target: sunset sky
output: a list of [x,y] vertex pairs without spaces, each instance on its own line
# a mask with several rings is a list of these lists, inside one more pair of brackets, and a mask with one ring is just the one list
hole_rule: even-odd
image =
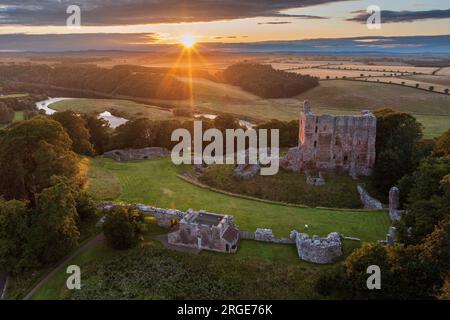
[[[450,35],[450,2],[446,0],[336,0],[196,0],[80,0],[76,1],[56,0],[0,0],[0,41],[3,35],[47,35],[72,33],[87,34],[102,34],[102,42],[110,34],[141,34],[138,39],[121,37],[121,41],[142,45],[176,43],[185,35],[193,35],[201,42],[252,42],[274,40],[298,40],[305,39],[380,36]],[[382,10],[382,30],[369,30],[366,25],[366,10],[369,5],[378,5]],[[67,18],[66,9],[71,3],[80,5],[82,12],[81,18],[82,26],[80,30],[68,29],[65,24]]]

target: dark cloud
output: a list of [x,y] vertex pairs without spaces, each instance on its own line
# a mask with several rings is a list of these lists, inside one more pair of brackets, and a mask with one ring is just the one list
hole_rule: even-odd
[[268,22],[261,22],[257,24],[259,25],[279,25],[290,24],[293,22],[287,21],[272,21]]
[[[234,39],[238,38],[238,36],[234,36],[235,35],[231,36],[217,36],[213,38],[218,40],[222,39]],[[245,36],[240,36],[243,37]]]
[[[310,15],[296,15],[292,17],[294,17],[300,19],[309,19],[313,20],[318,19],[330,19],[326,17],[325,17]],[[261,22],[257,24],[259,25],[277,25],[290,24],[293,22],[289,21],[271,21],[267,22]]]
[[37,35],[21,34],[8,34],[0,35],[0,51],[73,51],[96,50],[149,50],[150,45],[157,40],[157,35],[148,33],[126,34],[103,34],[96,33],[92,34],[60,34]]
[[78,4],[82,10],[82,25],[119,25],[157,23],[190,22],[211,21],[225,19],[233,19],[255,17],[294,17],[305,18],[309,16],[283,14],[279,12],[287,9],[306,7],[321,4],[347,1],[351,0],[146,0],[79,0],[75,1],[69,0],[0,0],[0,24],[49,25],[64,25],[67,18],[66,10],[69,5]]
[[[450,9],[445,10],[439,10],[417,11],[389,11],[385,10],[381,12],[381,22],[384,23],[410,22],[421,20],[436,19],[443,19],[450,18]],[[370,15],[365,11],[354,11],[355,16],[346,20],[351,21],[362,23],[365,23]]]

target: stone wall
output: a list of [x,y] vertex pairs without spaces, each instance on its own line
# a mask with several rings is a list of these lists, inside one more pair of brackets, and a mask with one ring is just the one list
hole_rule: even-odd
[[314,263],[323,264],[332,263],[337,259],[342,256],[342,248],[341,237],[338,233],[334,232],[329,234],[326,238],[321,238],[315,235],[311,238],[306,234],[297,232],[295,230],[291,232],[291,239],[295,241],[297,246],[298,255],[302,260]]
[[290,149],[287,156],[281,161],[281,165],[288,169],[296,171],[304,171],[309,170],[349,174],[353,176],[361,175],[366,176],[370,175],[375,162],[376,118],[370,111],[363,111],[360,116],[339,116],[323,115],[317,116],[312,113],[309,103],[305,101],[303,109],[300,115],[299,146],[295,148]]
[[400,203],[400,190],[396,187],[395,186],[390,189],[389,196],[389,214],[392,221],[399,221],[401,218],[404,211],[400,210],[399,211]]
[[[158,225],[165,228],[171,228],[175,224],[182,220],[186,213],[178,210],[158,208],[141,204],[131,204],[129,205],[125,205],[126,207],[133,208],[137,209],[145,215],[149,215],[155,217]],[[117,205],[109,203],[104,203],[99,206],[101,210],[106,212],[109,211]],[[100,227],[104,221],[104,218],[101,218],[97,226]]]
[[140,160],[153,159],[170,156],[171,155],[170,151],[164,148],[154,147],[138,149],[121,149],[109,151],[104,153],[103,156],[109,158],[113,159],[117,161],[127,161]]
[[360,198],[364,206],[364,209],[368,209],[377,210],[383,209],[383,205],[381,202],[374,198],[370,196],[368,192],[360,185],[358,185],[357,188],[359,195],[360,193]]

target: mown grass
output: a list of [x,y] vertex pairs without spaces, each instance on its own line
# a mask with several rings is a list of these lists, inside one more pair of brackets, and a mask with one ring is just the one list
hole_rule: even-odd
[[324,176],[327,183],[323,186],[312,186],[307,184],[305,174],[301,174],[289,172],[282,170],[276,175],[272,176],[262,176],[258,175],[249,180],[243,180],[233,177],[233,172],[234,166],[228,165],[217,165],[207,169],[207,171],[198,179],[203,183],[214,188],[239,194],[243,194],[263,199],[288,203],[305,205],[313,207],[350,208],[354,209],[363,207],[356,188],[358,181],[354,181],[350,176],[336,176],[330,175]]
[[[316,265],[299,260],[295,245],[270,244],[247,240],[241,241],[237,254],[231,255],[202,251],[199,255],[170,251],[153,238],[168,231],[151,223],[150,218],[144,243],[136,248],[123,251],[115,251],[107,247],[105,243],[97,243],[67,264],[80,265],[82,272],[82,290],[73,292],[66,289],[66,279],[65,266],[34,295],[33,299],[220,299],[322,299],[314,290],[314,283],[319,275],[335,265]],[[233,197],[199,188],[178,178],[177,174],[187,169],[182,167],[176,167],[167,159],[121,163],[102,158],[90,160],[91,172],[102,172],[102,174],[90,174],[90,193],[97,194],[108,185],[116,189],[120,185],[122,191],[116,200],[126,202],[138,202],[184,210],[190,207],[215,212],[232,214],[241,229],[253,230],[257,227],[272,227],[277,235],[287,237],[292,229],[302,230],[305,223],[311,224],[307,232],[322,235],[332,231],[360,237],[367,242],[383,238],[390,223],[386,211],[374,212],[351,210],[336,210],[288,207]],[[353,241],[344,241],[344,256],[341,260],[362,243]],[[118,180],[111,180],[110,174],[116,176]],[[105,178],[105,183],[96,181]]]
[[[253,231],[257,228],[272,228],[278,237],[288,237],[291,230],[305,231],[305,224],[309,225],[308,233],[312,233],[322,236],[334,231],[340,232],[348,236],[355,236],[367,241],[374,241],[384,238],[390,222],[386,211],[341,210],[310,208],[300,208],[266,203],[229,196],[197,187],[177,177],[184,169],[173,165],[170,159],[164,159],[119,163],[109,159],[101,158],[91,159],[91,166],[109,171],[116,176],[121,189],[121,194],[114,200],[129,203],[142,203],[165,208],[174,208],[182,210],[193,209],[233,215],[240,229]],[[90,193],[95,195],[103,192],[95,186],[107,186],[95,178],[90,178]],[[118,187],[108,183],[113,189]]]

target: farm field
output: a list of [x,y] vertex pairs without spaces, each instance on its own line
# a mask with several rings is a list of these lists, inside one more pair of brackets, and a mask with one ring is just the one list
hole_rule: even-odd
[[[305,231],[304,224],[311,225],[307,232],[323,236],[333,231],[337,231],[349,236],[358,237],[365,241],[375,241],[383,238],[390,223],[386,211],[342,210],[291,207],[244,199],[225,195],[197,187],[177,177],[178,173],[182,172],[183,168],[174,166],[169,159],[120,163],[115,162],[109,159],[95,158],[90,161],[91,170],[97,168],[108,171],[117,177],[121,192],[115,201],[130,203],[142,203],[164,208],[173,208],[184,210],[191,208],[195,210],[206,210],[211,212],[234,215],[236,222],[242,230],[254,230],[259,227],[273,228],[275,234],[280,237],[288,237],[292,230]],[[111,183],[99,183],[91,176],[90,182],[91,186],[89,190],[91,194],[104,194],[104,188],[111,188]]]
[[[341,80],[325,81],[320,82],[320,86],[306,92],[294,98],[286,99],[263,99],[247,93],[240,94],[238,99],[233,99],[234,95],[227,95],[227,91],[223,85],[206,80],[201,81],[209,85],[204,87],[194,87],[196,112],[210,113],[215,114],[225,112],[230,113],[257,123],[272,119],[287,120],[298,120],[299,111],[305,98],[310,101],[314,112],[318,114],[326,113],[335,115],[356,114],[365,109],[374,110],[382,108],[391,108],[399,111],[411,113],[419,119],[424,126],[424,135],[429,138],[440,135],[448,129],[450,116],[450,96],[394,85]],[[216,87],[216,95],[207,97],[202,91],[209,87]],[[187,102],[178,102],[182,106],[187,106]],[[233,90],[241,90],[234,87]]]
[[[365,109],[374,110],[382,108],[388,108],[413,114],[424,126],[424,133],[427,138],[438,136],[447,130],[450,117],[450,96],[397,85],[357,81],[337,80],[321,81],[319,86],[296,97],[285,99],[263,99],[234,86],[196,78],[194,82],[194,104],[196,113],[214,114],[229,113],[241,119],[256,123],[261,123],[272,119],[287,120],[297,120],[300,108],[305,98],[311,102],[313,110],[316,114],[326,113],[335,115],[356,114]],[[115,115],[130,119],[145,117],[156,120],[181,119],[173,116],[169,107],[190,108],[190,100],[153,100],[143,104],[125,100],[103,99],[76,99],[57,102],[49,107],[62,111],[69,109],[79,112],[91,112],[100,113],[106,110],[111,112]],[[380,81],[391,81],[396,78],[380,78]],[[168,108],[156,107],[162,105]],[[373,82],[375,78],[368,78]],[[441,87],[435,86],[436,90]]]
[[448,89],[450,86],[450,75],[444,76],[446,75],[414,75],[410,76],[406,76],[402,77],[402,78],[414,81],[424,82],[432,84],[436,84],[446,86]]
[[354,64],[343,64],[335,65],[331,65],[326,68],[335,69],[341,69],[345,68],[350,69],[355,69],[368,71],[368,70],[384,72],[389,73],[387,72],[394,73],[412,73],[427,74],[431,74],[439,68],[433,67],[417,67],[413,66],[395,65],[376,65]]
[[366,76],[370,76],[374,77],[388,75],[386,76],[393,75],[393,73],[385,72],[366,71],[350,70],[344,70],[321,68],[312,68],[308,69],[299,69],[297,70],[293,69],[288,72],[292,72],[304,75],[308,75],[322,79],[326,79],[328,77],[331,79],[347,77],[348,78],[354,78],[361,77],[361,75]]
[[[436,80],[434,80],[427,78],[423,78],[419,80],[418,76],[414,76],[414,78],[410,78],[406,76],[402,77],[381,77],[363,78],[359,79],[362,80],[372,82],[378,82],[390,84],[396,84],[401,85],[403,82],[405,86],[416,88],[417,83],[421,89],[429,90],[430,87],[434,87],[433,91],[441,93],[445,93],[445,89],[449,89],[449,86],[443,84],[439,84]],[[432,77],[430,76],[423,76],[426,77]],[[444,78],[440,80],[445,80]]]

